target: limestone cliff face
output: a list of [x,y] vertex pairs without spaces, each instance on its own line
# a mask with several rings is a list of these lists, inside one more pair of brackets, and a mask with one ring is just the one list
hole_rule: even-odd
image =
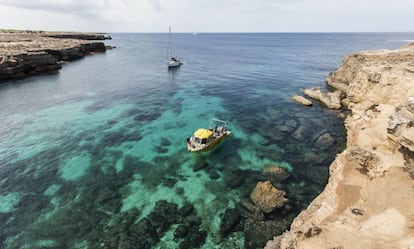
[[92,39],[97,39],[102,40],[111,38],[100,34],[78,33],[33,32],[25,32],[0,32],[0,80],[4,80],[24,77],[44,72],[55,71],[61,68],[62,61],[69,61],[81,58],[88,54],[95,52],[106,52],[106,47],[103,42],[99,42],[89,41]]
[[352,112],[346,119],[345,124],[347,131],[347,145],[345,150],[339,154],[331,165],[329,182],[322,193],[292,223],[290,231],[268,243],[267,249],[276,248],[331,249],[335,248],[348,249],[394,249],[414,249],[414,48],[414,42],[397,50],[364,51],[346,56],[340,68],[328,76],[327,84],[347,93],[343,102]]

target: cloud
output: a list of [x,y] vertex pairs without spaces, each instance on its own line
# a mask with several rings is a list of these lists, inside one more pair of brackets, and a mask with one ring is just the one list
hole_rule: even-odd
[[159,1],[160,0],[148,0],[151,5],[153,9],[153,10],[157,11],[161,11],[162,9],[161,5]]
[[57,1],[53,0],[22,0],[18,1],[14,0],[0,0],[0,5],[2,5],[22,9],[33,10],[49,12],[56,12],[61,13],[67,15],[74,15],[89,18],[98,18],[101,16],[100,12],[109,8],[111,4],[111,0],[61,0]]
[[393,2],[370,0],[264,0],[117,0],[0,0],[0,22],[3,26],[14,27],[34,27],[40,29],[79,29],[102,30],[126,32],[164,32],[170,26],[174,27],[175,32],[284,32],[375,31],[412,31],[411,24],[414,19],[414,1],[398,0]]

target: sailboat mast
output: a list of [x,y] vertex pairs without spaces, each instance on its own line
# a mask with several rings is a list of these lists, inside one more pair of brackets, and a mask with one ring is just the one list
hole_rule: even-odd
[[170,59],[172,54],[171,38],[171,27],[169,27],[169,33],[168,44],[167,59]]

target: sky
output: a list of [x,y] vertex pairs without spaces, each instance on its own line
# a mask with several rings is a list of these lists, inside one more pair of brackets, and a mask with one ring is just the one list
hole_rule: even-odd
[[168,26],[172,27],[174,32],[409,32],[414,31],[414,0],[409,0],[0,0],[0,29],[46,30],[57,31],[121,32],[168,32]]

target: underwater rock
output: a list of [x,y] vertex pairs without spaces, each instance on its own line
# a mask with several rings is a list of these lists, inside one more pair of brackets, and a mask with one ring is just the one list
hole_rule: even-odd
[[[89,114],[94,113],[92,112],[100,111],[108,107],[108,103],[107,103],[103,101],[98,101],[84,108],[84,112],[88,113]],[[106,127],[110,127],[117,122],[114,120],[108,120],[107,123],[108,126],[104,126]]]
[[326,161],[324,160],[328,160],[320,155],[320,151],[309,151],[303,153],[303,157],[301,158],[302,162],[297,162],[300,164],[303,162],[307,162],[309,164],[315,165],[319,165],[323,164],[330,163],[330,161]]
[[273,239],[274,236],[280,234],[284,232],[287,226],[283,222],[271,221],[254,221],[249,219],[245,221],[244,227],[245,245],[245,249],[252,249],[263,248],[266,244],[268,240]]
[[197,248],[201,246],[204,242],[207,235],[207,231],[200,231],[201,219],[197,215],[195,211],[194,205],[190,203],[185,203],[183,207],[178,210],[177,215],[178,215],[177,220],[179,225],[174,232],[174,238],[177,240],[183,240],[179,244],[179,248]]
[[117,123],[117,120],[109,119],[111,120],[107,120],[107,124],[111,126]]
[[165,200],[159,200],[156,203],[152,211],[149,215],[138,222],[131,225],[126,236],[124,232],[120,231],[121,237],[120,241],[117,247],[113,248],[149,248],[153,248],[156,243],[163,237],[165,232],[174,224],[178,224],[173,233],[175,241],[179,244],[179,248],[197,248],[203,245],[207,235],[207,231],[200,231],[201,219],[196,214],[194,206],[192,203],[186,203],[179,209],[177,209],[177,204],[169,202]]
[[168,202],[164,200],[160,200],[158,201],[157,201],[153,210],[148,217],[148,218],[156,229],[157,229],[157,233],[160,235],[167,230],[173,224],[177,222],[177,204]]
[[[98,218],[98,224],[96,224],[90,232],[87,238],[87,248],[100,248],[104,249],[117,248],[134,248],[134,237],[130,233],[130,229],[131,225],[135,222],[140,213],[139,209],[133,208],[128,211],[113,215],[104,217],[100,216]],[[59,247],[62,248],[68,248],[66,247]]]
[[210,179],[215,180],[219,179],[220,178],[220,174],[215,170],[208,170],[208,172],[207,172],[209,176]]
[[162,185],[164,185],[164,186],[172,188],[177,182],[177,179],[175,179],[171,177],[167,177],[163,179],[162,180]]
[[264,176],[271,179],[269,180],[278,181],[282,181],[286,180],[289,176],[289,173],[285,171],[282,167],[275,165],[271,165],[273,166],[268,166],[263,169],[262,172],[263,176]]
[[231,174],[229,175],[225,175],[224,180],[225,183],[228,188],[232,189],[236,189],[241,186],[244,182],[244,178]]
[[258,132],[263,136],[272,140],[280,141],[284,139],[283,130],[280,126],[264,126],[264,125],[258,128]]
[[176,190],[176,194],[180,196],[184,194],[185,191],[183,187],[177,187]]
[[220,228],[219,232],[222,237],[226,237],[227,236],[231,233],[235,231],[235,229],[240,222],[241,217],[240,214],[237,209],[233,208],[228,208],[224,213],[221,218]]
[[331,146],[335,141],[335,139],[327,132],[318,137],[318,138],[315,143],[315,146],[319,148],[325,148]]
[[182,224],[181,224],[175,229],[174,234],[174,238],[176,239],[185,238],[188,232],[188,227]]
[[166,138],[162,138],[161,141],[160,145],[164,147],[172,145],[171,144],[171,142]]
[[223,173],[224,178],[224,182],[227,187],[231,189],[236,189],[240,192],[240,196],[244,197],[249,195],[251,191],[252,188],[256,185],[257,181],[258,181],[264,178],[262,176],[260,171],[254,170],[231,169],[231,170],[226,169]]
[[209,163],[205,161],[203,162],[197,162],[193,167],[193,172],[196,172],[206,168],[209,166]]
[[124,131],[120,131],[116,132],[108,132],[103,135],[100,141],[100,143],[102,147],[111,146],[118,146],[125,142],[130,141],[138,141],[142,139],[142,136],[138,133],[129,134]]
[[284,132],[289,133],[293,132],[297,126],[297,121],[293,119],[289,119],[285,121],[281,124],[283,125],[279,125],[278,128],[279,129]]
[[107,214],[111,214],[119,212],[119,211],[121,208],[122,204],[121,199],[119,195],[117,195],[116,198],[111,199],[107,199],[99,204],[101,204],[101,206],[97,208],[100,208],[101,210],[101,211]]
[[149,219],[145,218],[144,218],[138,222],[132,225],[129,229],[130,234],[129,243],[130,244],[129,248],[150,248],[158,242],[160,237],[157,232],[155,227]]
[[260,208],[263,212],[268,213],[275,209],[283,206],[287,203],[287,199],[285,197],[285,191],[276,189],[269,180],[264,182],[258,182],[256,186],[250,195],[250,198],[254,204]]
[[201,218],[200,218],[196,215],[195,214],[185,217],[181,217],[185,219],[183,219],[182,224],[183,224],[188,227],[195,228],[199,227],[201,224]]
[[126,139],[124,140],[129,141],[140,141],[142,138],[141,134],[138,133],[138,132],[135,132],[131,133],[125,134]]
[[136,208],[132,208],[125,212],[122,212],[119,214],[115,216],[115,221],[111,222],[104,227],[105,230],[110,230],[117,234],[121,233],[129,229],[130,226],[135,223],[136,220],[139,216],[141,212]]
[[311,129],[308,127],[302,124],[293,132],[292,137],[299,141],[303,142],[307,140],[312,133]]
[[156,153],[160,154],[167,153],[168,151],[168,149],[160,146],[156,146],[154,150],[155,150]]
[[[133,223],[129,228],[129,236],[121,237],[120,242],[118,248],[153,248],[153,247],[170,227],[171,225],[176,224],[178,220],[177,213],[177,204],[168,202],[164,200],[160,200],[156,202],[156,203],[154,208],[150,214],[136,223]],[[132,219],[133,222],[136,219]]]
[[197,248],[201,247],[204,243],[207,236],[207,232],[203,230],[199,231],[196,231],[189,233],[179,245],[179,249]]
[[[278,108],[273,108],[269,106],[266,110],[266,113],[268,117],[272,120],[279,120],[282,115],[281,114],[281,110]],[[254,124],[257,125],[257,122]]]
[[157,119],[160,115],[160,114],[155,112],[151,113],[146,112],[142,111],[138,111],[136,116],[134,116],[134,120],[138,122],[149,121],[151,121]]
[[189,203],[185,203],[182,207],[178,209],[177,214],[181,217],[186,217],[194,213],[195,209],[193,204]]
[[246,199],[246,200],[241,201],[237,206],[237,208],[241,216],[247,219],[258,221],[262,221],[265,220],[265,217],[261,209],[255,205],[249,200]]

